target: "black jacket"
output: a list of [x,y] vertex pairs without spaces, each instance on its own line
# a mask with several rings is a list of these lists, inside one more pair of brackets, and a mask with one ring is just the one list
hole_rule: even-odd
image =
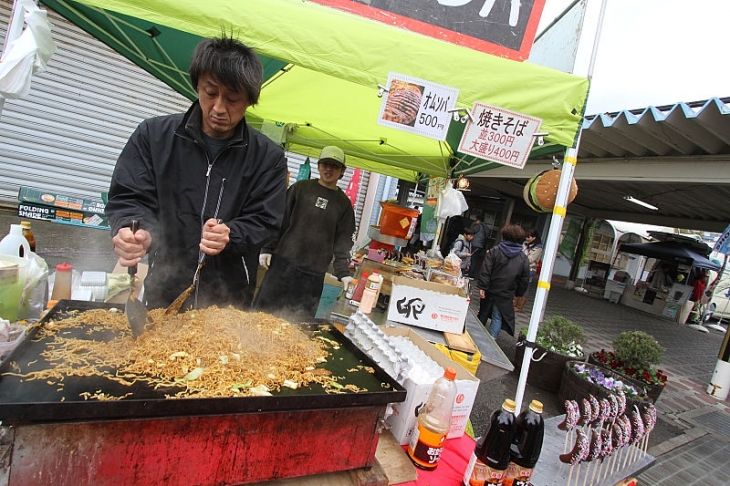
[[485,291],[485,299],[480,304],[480,312],[491,314],[491,307],[496,305],[503,317],[503,325],[511,335],[514,335],[514,326],[515,318],[512,300],[515,296],[523,296],[527,290],[529,279],[529,266],[527,257],[522,251],[522,246],[516,243],[503,242],[487,251],[478,280],[478,288]]
[[241,258],[256,254],[264,243],[277,234],[283,217],[286,187],[287,165],[283,150],[272,141],[249,126],[242,120],[226,147],[212,161],[204,143],[199,105],[195,101],[187,113],[153,118],[143,121],[132,135],[120,155],[113,174],[106,211],[113,236],[134,219],[140,220],[140,227],[152,233],[152,245],[148,251],[150,268],[145,283],[145,295],[149,308],[165,307],[191,283],[197,264],[202,226],[206,220],[215,216],[230,227],[230,242],[220,255],[208,258],[201,272],[198,290],[198,305],[225,304],[239,305],[246,285],[256,280],[255,269],[246,268]]

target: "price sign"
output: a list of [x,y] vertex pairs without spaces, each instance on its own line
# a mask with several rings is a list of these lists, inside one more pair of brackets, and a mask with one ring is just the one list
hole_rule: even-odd
[[534,117],[497,107],[476,102],[472,109],[473,120],[468,121],[459,146],[459,151],[483,159],[497,163],[523,169],[528,157],[534,141],[534,134],[539,130],[542,120]]
[[454,107],[459,93],[458,89],[428,82],[420,79],[394,73],[390,73],[388,78],[387,87],[388,91],[385,95],[381,106],[377,123],[386,126],[443,141],[445,141],[451,119],[449,111]]

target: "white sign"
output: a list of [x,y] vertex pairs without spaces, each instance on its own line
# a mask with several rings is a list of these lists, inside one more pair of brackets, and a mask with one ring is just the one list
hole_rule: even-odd
[[523,169],[528,157],[534,141],[534,134],[539,130],[542,120],[526,115],[501,108],[476,102],[472,109],[473,120],[468,122],[463,134],[459,147],[460,152],[493,162],[517,168]]
[[388,91],[382,102],[377,123],[382,125],[439,140],[445,141],[452,115],[448,111],[454,108],[459,93],[458,89],[437,84],[416,78],[391,72],[388,78],[387,87]]

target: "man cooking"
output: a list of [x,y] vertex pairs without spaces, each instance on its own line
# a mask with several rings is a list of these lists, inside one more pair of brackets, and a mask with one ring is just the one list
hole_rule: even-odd
[[[191,284],[200,256],[207,255],[196,290],[191,298],[197,306],[220,305],[248,306],[245,296],[249,287],[255,284],[256,268],[245,264],[244,259],[255,263],[260,246],[277,234],[283,217],[286,187],[287,166],[283,149],[245,123],[246,109],[258,103],[263,76],[263,68],[255,52],[239,41],[224,37],[202,40],[193,52],[189,73],[199,99],[184,113],[147,119],[139,125],[120,154],[112,177],[106,209],[116,254],[121,266],[135,266],[147,253],[149,261],[149,270],[144,283],[144,297],[149,308],[166,307]],[[139,230],[134,234],[130,228],[133,219],[139,221]]]

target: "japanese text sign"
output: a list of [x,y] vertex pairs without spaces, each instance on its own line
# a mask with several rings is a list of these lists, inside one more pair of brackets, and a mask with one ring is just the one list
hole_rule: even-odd
[[491,54],[516,60],[528,59],[543,9],[545,0],[452,0],[312,0],[321,4],[435,38]]
[[377,122],[378,124],[443,141],[446,137],[452,116],[449,110],[453,109],[459,93],[458,89],[437,84],[411,77],[390,72],[387,83],[388,91],[384,97],[381,106]]
[[467,124],[461,139],[459,147],[460,152],[500,164],[523,169],[528,157],[534,141],[534,134],[539,130],[542,120],[540,119],[501,108],[476,102],[472,109],[472,119]]

